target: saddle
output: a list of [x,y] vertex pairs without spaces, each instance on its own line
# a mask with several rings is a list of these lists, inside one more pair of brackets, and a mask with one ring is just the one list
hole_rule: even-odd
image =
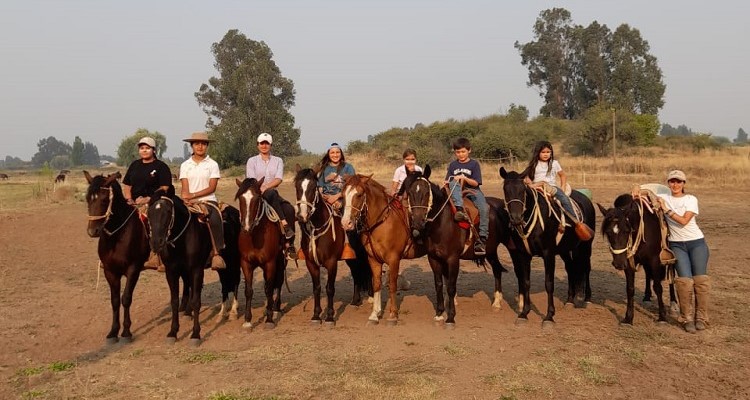
[[638,195],[639,200],[643,198],[645,207],[648,211],[657,215],[660,223],[661,237],[661,249],[659,257],[663,265],[672,265],[676,263],[676,257],[667,244],[667,239],[669,232],[668,224],[666,220],[664,203],[662,199],[649,189],[643,189],[643,187]]
[[[574,214],[570,214],[555,197],[555,195],[560,189],[543,181],[541,186],[534,188],[541,193],[543,193],[545,198],[550,206],[552,202],[559,204],[561,213],[561,217],[567,217],[573,224],[568,223],[564,221],[564,218],[559,218],[561,223],[559,229],[562,234],[566,226],[570,226],[574,228],[575,233],[579,240],[584,241],[591,240],[594,234],[593,230],[583,222],[583,213],[578,203],[570,199],[570,202],[573,207]],[[572,193],[571,186],[567,183],[563,192],[568,198]]]

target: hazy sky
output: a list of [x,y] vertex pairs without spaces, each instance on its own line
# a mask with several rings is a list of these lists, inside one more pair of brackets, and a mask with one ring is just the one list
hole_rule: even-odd
[[215,73],[210,47],[230,29],[238,29],[251,39],[268,43],[284,76],[293,80],[297,94],[292,112],[301,131],[301,146],[319,153],[332,141],[346,143],[394,127],[454,118],[465,119],[506,111],[510,103],[526,105],[535,116],[542,102],[536,90],[526,87],[527,75],[513,42],[532,40],[532,27],[541,10],[559,6],[570,10],[574,24],[587,25],[595,19],[613,30],[623,22],[639,29],[662,68],[667,89],[660,120],[674,126],[685,124],[694,130],[735,138],[739,127],[750,130],[750,97],[748,19],[750,8],[748,1],[476,1],[188,1],[60,1],[2,0],[0,12],[0,158],[10,154],[28,161],[37,150],[38,139],[52,136],[72,144],[75,135],[98,146],[100,154],[114,155],[120,141],[140,127],[161,132],[168,138],[168,156],[182,155],[182,138],[205,127],[206,117],[195,100],[194,92]]

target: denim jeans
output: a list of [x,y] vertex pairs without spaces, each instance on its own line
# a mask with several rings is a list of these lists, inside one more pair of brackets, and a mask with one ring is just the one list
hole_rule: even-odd
[[669,247],[675,255],[677,260],[676,266],[676,270],[679,277],[684,277],[691,278],[694,276],[707,275],[707,264],[709,256],[709,249],[704,238],[694,240],[681,242],[669,241]]
[[[483,193],[480,188],[472,189],[474,193],[466,196],[468,198],[472,201],[477,208],[479,212],[480,223],[478,228],[480,237],[487,239],[489,232],[489,212],[487,203]],[[449,188],[451,192],[451,197],[456,207],[463,207],[463,201],[460,183],[452,179],[449,184]]]
[[554,195],[556,199],[560,201],[562,207],[572,215],[576,215],[569,196],[564,193],[563,189],[558,187]]

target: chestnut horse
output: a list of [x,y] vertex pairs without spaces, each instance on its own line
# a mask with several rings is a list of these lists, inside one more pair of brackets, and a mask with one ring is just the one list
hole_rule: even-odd
[[[645,295],[650,298],[649,282],[652,281],[653,289],[658,301],[658,323],[666,323],[666,311],[662,295],[663,290],[662,281],[667,277],[667,267],[663,265],[660,258],[661,246],[661,229],[658,215],[653,211],[652,207],[645,198],[633,199],[632,194],[623,194],[617,197],[612,208],[608,209],[597,203],[599,209],[604,217],[602,224],[602,233],[608,239],[609,249],[613,258],[612,264],[616,269],[625,271],[626,281],[627,306],[625,315],[620,323],[632,325],[634,310],[633,298],[635,274],[639,265],[643,266],[647,278]],[[674,302],[675,298],[673,286],[670,284],[670,300]]]
[[[547,313],[543,319],[543,326],[554,323],[555,306],[553,302],[555,262],[555,254],[559,255],[563,259],[568,277],[568,295],[566,303],[574,303],[577,293],[583,297],[586,303],[590,302],[591,296],[590,280],[591,258],[593,237],[585,241],[578,239],[574,227],[564,227],[562,236],[558,237],[562,214],[560,206],[554,202],[547,202],[542,193],[527,186],[524,182],[524,175],[514,171],[507,171],[502,166],[499,173],[504,180],[503,189],[512,227],[512,238],[518,250],[510,252],[519,284],[519,313],[517,322],[526,322],[530,307],[530,284],[531,260],[533,256],[540,256],[544,259],[545,279],[545,287],[547,294]],[[592,202],[580,192],[573,191],[570,197],[581,209],[584,223],[592,229],[595,225],[595,213]]]
[[[320,271],[323,266],[327,271],[327,283],[326,287],[327,303],[325,315],[325,323],[332,326],[335,322],[335,314],[333,309],[338,260],[344,248],[346,233],[341,224],[341,218],[334,214],[331,206],[323,200],[318,189],[316,171],[309,168],[302,169],[297,164],[294,184],[296,192],[297,218],[302,233],[301,242],[301,249],[305,257],[305,262],[311,277],[313,285],[314,307],[311,323],[320,324],[322,311],[320,299],[321,292]],[[349,237],[350,245],[355,251],[357,258],[353,260],[345,260],[350,269],[354,284],[354,291],[351,304],[357,306],[362,304],[361,292],[370,290],[372,283],[371,269],[367,261],[367,254],[359,241],[358,235],[352,233]]]
[[[490,209],[489,217],[489,235],[487,239],[485,256],[475,256],[472,243],[476,238],[476,234],[470,235],[470,230],[464,229],[454,221],[450,205],[450,195],[446,188],[442,189],[430,181],[431,169],[428,164],[423,172],[413,171],[405,178],[400,191],[403,195],[403,202],[409,212],[412,236],[418,240],[422,240],[426,246],[428,259],[434,275],[436,295],[436,310],[435,321],[443,321],[443,312],[447,311],[446,327],[452,327],[455,323],[455,302],[457,278],[461,259],[474,260],[483,265],[486,258],[492,268],[495,284],[493,307],[499,308],[502,300],[501,284],[503,272],[507,272],[499,260],[497,250],[499,243],[510,243],[509,219],[502,200],[487,196],[487,202]],[[443,300],[443,284],[447,285],[448,301]]]
[[[150,252],[145,226],[138,217],[136,207],[127,204],[117,179],[121,177],[119,172],[106,176],[98,175],[93,177],[86,171],[82,171],[89,185],[86,194],[88,213],[88,221],[87,232],[90,237],[98,237],[98,252],[110,290],[110,298],[112,310],[112,326],[106,337],[108,344],[117,343],[120,329],[120,305],[123,309],[122,339],[132,341],[130,308],[134,291],[144,264]],[[121,296],[121,280],[124,275],[126,279],[124,289]]]
[[342,225],[348,232],[357,228],[361,240],[367,252],[373,279],[373,310],[368,320],[368,324],[377,324],[382,314],[381,289],[381,275],[382,264],[386,263],[389,268],[389,310],[388,323],[394,325],[398,322],[398,307],[396,300],[398,273],[401,259],[417,258],[426,254],[426,247],[412,239],[407,213],[400,203],[388,194],[385,188],[369,176],[356,174],[347,178],[342,190],[343,196],[343,208]]
[[[172,344],[176,341],[176,336],[179,329],[179,279],[182,278],[184,283],[183,302],[186,295],[189,299],[185,311],[191,315],[193,320],[193,328],[191,336],[191,344],[196,346],[201,343],[199,314],[201,306],[201,298],[204,279],[204,269],[210,266],[209,262],[212,246],[207,225],[199,220],[199,215],[191,212],[180,197],[175,196],[173,186],[167,193],[159,189],[151,198],[148,209],[148,219],[150,227],[150,244],[152,249],[161,256],[166,268],[165,274],[170,291],[170,302],[172,314],[171,328],[167,335],[167,343]],[[237,251],[237,240],[239,228],[239,219],[236,208],[228,207],[222,213],[224,221],[225,247],[221,252],[227,267],[219,272],[222,284],[222,315],[229,292],[235,292],[235,298],[239,281],[239,269]]]
[[[244,181],[236,180],[238,190],[234,199],[239,201],[241,228],[238,241],[240,264],[245,280],[245,293],[246,299],[244,328],[252,328],[252,312],[251,303],[253,295],[253,270],[258,267],[262,269],[265,281],[264,289],[266,296],[265,327],[270,330],[276,326],[275,320],[281,315],[281,289],[284,279],[287,261],[283,253],[285,242],[284,234],[279,225],[278,218],[284,218],[275,214],[271,206],[262,197],[260,189],[265,179],[246,178]],[[292,208],[286,212],[294,213],[293,208],[290,204],[284,202],[284,207]]]

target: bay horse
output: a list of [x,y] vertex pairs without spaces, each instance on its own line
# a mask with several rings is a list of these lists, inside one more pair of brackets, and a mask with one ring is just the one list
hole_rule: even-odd
[[[239,207],[241,226],[238,241],[240,264],[245,280],[245,294],[246,302],[243,328],[252,328],[252,312],[251,303],[253,295],[253,273],[256,267],[262,269],[265,282],[264,291],[266,295],[265,328],[270,330],[276,326],[275,320],[281,315],[281,288],[284,281],[287,261],[283,251],[285,243],[284,234],[279,224],[278,218],[284,218],[275,214],[271,206],[262,197],[260,189],[266,177],[259,179],[247,178],[243,181],[236,179],[236,183],[238,187],[235,198],[239,203]],[[288,203],[284,201],[284,207],[289,207],[286,212],[294,212],[293,207]]]
[[[93,177],[86,171],[82,171],[89,185],[86,194],[88,217],[87,233],[90,237],[99,238],[97,249],[110,290],[110,299],[112,311],[112,326],[106,337],[107,343],[112,344],[118,342],[118,334],[126,341],[132,341],[130,309],[134,291],[144,264],[148,257],[150,250],[145,226],[138,217],[136,207],[128,204],[123,195],[122,190],[117,180],[121,177],[119,172],[107,176],[99,175]],[[122,331],[120,334],[120,309],[122,305],[123,311]],[[125,286],[121,294],[121,279],[125,276]]]
[[[486,197],[489,208],[489,234],[486,244],[486,255],[477,257],[469,239],[471,231],[463,228],[454,221],[450,205],[450,194],[445,187],[441,188],[428,180],[431,174],[431,167],[427,164],[423,172],[413,171],[404,180],[400,191],[403,195],[403,202],[407,209],[410,219],[412,236],[417,240],[422,240],[426,246],[429,263],[434,275],[436,295],[436,312],[435,321],[443,321],[443,312],[447,311],[446,327],[452,327],[455,323],[455,302],[457,278],[461,259],[475,261],[481,265],[486,259],[491,265],[495,283],[493,307],[499,308],[502,300],[501,280],[503,272],[507,272],[499,260],[497,250],[499,243],[510,243],[509,219],[501,199],[490,197]],[[448,301],[443,300],[443,284],[447,285]]]
[[[633,303],[635,274],[638,266],[643,266],[646,277],[646,295],[650,295],[649,284],[652,280],[653,290],[657,298],[659,313],[657,323],[667,323],[666,311],[662,295],[663,290],[662,282],[667,276],[667,268],[660,260],[661,244],[661,228],[659,217],[645,198],[641,197],[634,199],[631,194],[621,194],[615,199],[614,206],[608,209],[597,203],[598,208],[604,217],[601,227],[603,236],[608,240],[609,248],[613,258],[612,264],[616,269],[625,271],[626,281],[627,307],[625,315],[620,323],[632,325],[634,314]],[[670,284],[670,301],[675,302],[674,288]]]
[[[593,236],[587,240],[579,239],[573,227],[566,226],[561,237],[557,237],[563,214],[560,205],[553,201],[548,202],[543,193],[531,188],[524,183],[524,175],[514,171],[507,171],[501,166],[500,175],[504,179],[503,190],[513,230],[511,236],[518,251],[510,251],[519,286],[519,312],[517,323],[527,322],[530,309],[530,286],[531,260],[534,255],[543,258],[545,273],[545,287],[547,294],[547,312],[543,319],[543,326],[554,324],[555,307],[553,300],[555,272],[555,254],[559,255],[564,262],[568,278],[568,289],[567,304],[575,304],[576,294],[581,295],[586,304],[591,301],[590,273]],[[592,229],[595,225],[595,212],[592,202],[583,194],[574,190],[570,196],[572,201],[577,204],[582,213],[582,222]]]
[[347,178],[342,189],[343,197],[343,207],[342,226],[348,231],[358,230],[360,239],[366,250],[370,267],[372,272],[373,308],[368,320],[368,324],[378,324],[382,313],[381,290],[381,271],[383,262],[389,267],[389,314],[387,322],[394,326],[398,321],[398,307],[396,300],[398,273],[401,259],[410,259],[422,257],[426,254],[426,247],[412,239],[409,224],[409,217],[405,209],[392,196],[388,195],[384,186],[377,182],[370,176],[356,174]]
[[[322,267],[327,270],[327,282],[326,287],[327,303],[325,315],[325,324],[332,326],[335,322],[334,301],[336,276],[339,257],[344,249],[347,232],[343,229],[340,216],[335,215],[332,208],[322,197],[318,188],[317,172],[309,168],[302,169],[297,164],[294,184],[296,193],[297,221],[301,230],[301,249],[305,257],[305,262],[311,277],[313,286],[314,307],[311,324],[320,324],[322,311],[320,298],[321,292],[320,272]],[[354,285],[354,291],[351,304],[357,306],[362,304],[361,292],[370,290],[372,283],[372,271],[367,261],[367,254],[359,241],[358,235],[353,234],[349,236],[350,245],[355,251],[357,258],[353,260],[345,260],[350,269]]]
[[[179,281],[181,277],[184,285],[183,302],[188,298],[185,313],[192,316],[193,326],[190,343],[195,346],[201,343],[199,314],[201,306],[201,298],[204,279],[204,269],[208,268],[212,247],[207,225],[199,220],[199,215],[191,212],[181,198],[177,197],[174,192],[174,187],[170,186],[169,191],[158,190],[151,198],[148,209],[148,218],[150,229],[150,244],[152,249],[160,255],[165,267],[165,273],[170,292],[170,305],[172,313],[171,327],[166,340],[169,345],[175,343],[179,327]],[[233,309],[236,314],[236,295],[239,282],[239,271],[237,251],[237,234],[239,230],[239,219],[237,210],[227,207],[222,214],[224,220],[225,248],[221,252],[227,267],[218,272],[222,283],[222,308],[220,319],[223,315],[229,293],[233,292],[235,296]]]

